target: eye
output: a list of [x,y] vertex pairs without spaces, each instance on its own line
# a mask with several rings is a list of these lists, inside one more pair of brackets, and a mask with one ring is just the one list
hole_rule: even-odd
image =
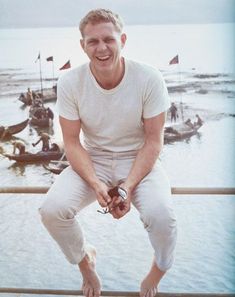
[[95,45],[97,42],[97,40],[91,39],[92,40],[88,40],[87,44],[90,45]]
[[114,38],[110,37],[109,37],[104,40],[106,43],[110,43],[114,41]]

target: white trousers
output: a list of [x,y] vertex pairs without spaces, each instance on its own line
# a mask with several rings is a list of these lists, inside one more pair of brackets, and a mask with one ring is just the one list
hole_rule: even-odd
[[[86,253],[86,248],[84,236],[81,228],[75,216],[79,212],[85,207],[96,200],[95,191],[69,166],[59,175],[54,183],[49,190],[45,201],[40,209],[43,224],[57,243],[70,263],[77,264],[82,260]],[[140,213],[140,217],[148,233],[151,244],[155,252],[156,264],[160,270],[165,271],[171,267],[173,263],[177,232],[176,227],[176,221],[172,205],[171,191],[168,179],[162,167],[160,161],[157,161],[152,171],[141,181],[133,192],[132,203]],[[97,176],[111,188],[123,182],[127,176],[129,172],[137,153],[136,151],[117,153],[98,151],[89,152],[93,162]]]

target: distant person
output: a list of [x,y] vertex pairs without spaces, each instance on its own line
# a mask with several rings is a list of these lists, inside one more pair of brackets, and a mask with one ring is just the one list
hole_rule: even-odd
[[171,106],[169,110],[171,115],[171,122],[174,122],[172,121],[176,122],[177,116],[177,108],[174,102],[173,103],[172,101]]
[[[140,285],[140,297],[152,297],[156,294],[158,285],[161,279],[173,264],[177,232],[176,223],[172,202],[170,184],[159,158],[160,153],[163,147],[163,137],[166,112],[170,106],[169,97],[166,86],[160,71],[148,65],[122,57],[122,50],[125,45],[127,36],[123,31],[123,24],[121,18],[117,14],[105,9],[97,9],[89,12],[80,22],[81,39],[80,43],[90,61],[69,71],[60,78],[58,83],[57,102],[66,154],[68,160],[70,164],[61,174],[47,193],[47,197],[40,209],[42,221],[53,238],[58,244],[70,263],[78,266],[83,278],[83,292],[86,297],[99,297],[101,293],[101,282],[95,268],[95,249],[88,244],[80,225],[75,216],[86,207],[97,200],[104,213],[110,213],[114,219],[120,219],[128,214],[133,204],[137,208],[152,245],[153,253],[149,270]],[[119,254],[119,262],[125,262],[123,255]],[[107,246],[112,240],[112,235],[107,241]],[[113,198],[110,191],[115,194]],[[83,139],[80,138],[83,131]]]
[[195,128],[196,127],[201,127],[203,125],[203,121],[202,120],[198,114],[196,114],[197,121],[194,123]]
[[48,118],[53,120],[54,118],[54,114],[52,110],[48,107],[47,109],[46,107],[46,115]]
[[58,152],[60,152],[60,148],[59,145],[55,144],[57,143],[52,143],[50,148],[49,151]]
[[25,149],[25,145],[22,141],[18,140],[17,141],[13,141],[12,143],[13,147],[13,154],[15,154],[18,149],[18,153],[21,155],[26,153]]
[[26,103],[27,105],[31,105],[33,101],[33,95],[31,90],[30,89],[29,87],[26,94]]
[[191,121],[191,119],[187,119],[185,122],[185,124],[189,127],[193,129],[194,127],[194,125]]
[[49,134],[44,132],[40,132],[39,135],[40,136],[39,140],[35,143],[32,144],[34,147],[41,142],[42,142],[42,149],[40,149],[44,152],[46,152],[50,150],[50,146],[49,144],[50,138]]

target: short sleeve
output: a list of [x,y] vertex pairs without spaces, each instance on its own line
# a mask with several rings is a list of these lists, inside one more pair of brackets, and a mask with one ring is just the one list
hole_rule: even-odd
[[78,104],[77,103],[73,93],[72,83],[66,75],[68,74],[66,74],[59,79],[57,85],[57,96],[56,109],[59,115],[69,120],[76,120],[80,119],[79,112]]
[[167,111],[170,106],[170,101],[167,88],[164,80],[162,75],[159,70],[154,70],[148,80],[144,98],[143,111],[143,118],[150,118],[156,116],[165,111]]

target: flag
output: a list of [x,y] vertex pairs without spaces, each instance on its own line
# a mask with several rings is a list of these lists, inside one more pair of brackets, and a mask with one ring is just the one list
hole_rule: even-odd
[[71,68],[70,60],[67,61],[69,62],[67,62],[60,68],[59,69],[59,70],[63,70]]
[[35,61],[35,64],[40,58],[40,51],[37,58]]
[[177,54],[175,57],[170,60],[169,65],[176,64],[180,63],[179,62],[179,59]]
[[47,62],[52,61],[53,61],[53,56],[51,56],[45,59],[47,60],[45,61],[49,61]]

